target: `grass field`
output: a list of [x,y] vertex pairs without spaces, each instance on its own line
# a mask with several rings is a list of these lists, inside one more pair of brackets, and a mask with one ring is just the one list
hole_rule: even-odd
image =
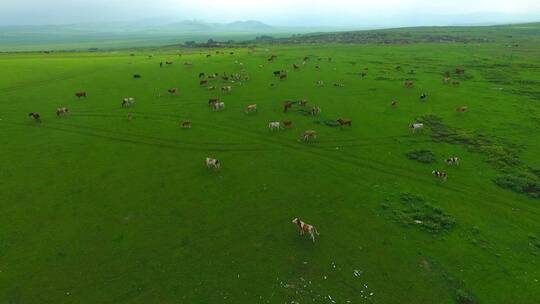
[[[0,54],[0,194],[0,303],[335,303],[540,303],[540,208],[534,186],[540,166],[540,84],[539,45],[525,41],[513,49],[502,42],[389,45],[346,45],[342,44],[263,46],[206,58],[206,49],[177,56],[177,49],[156,50],[152,59],[143,50],[94,53]],[[234,84],[230,95],[200,87],[198,73],[238,73],[241,61],[251,80]],[[295,106],[289,114],[281,111],[285,99],[305,99],[323,109],[320,117],[303,116]],[[296,216],[316,226],[321,234],[316,243],[300,236],[291,221]],[[526,173],[530,187],[507,189],[493,182],[502,176],[518,177]],[[273,133],[267,129],[268,121],[292,119],[294,128]],[[429,150],[435,162],[423,163],[407,158],[407,152]],[[353,119],[353,128],[329,127],[322,122],[343,117]],[[220,95],[227,108],[216,113],[206,105],[210,96]],[[298,142],[302,132],[314,128],[320,137],[313,143]],[[220,171],[208,170],[203,163],[206,156],[218,158],[223,165]],[[449,179],[445,184],[430,175],[432,170],[447,170]],[[427,129],[413,135],[407,125],[424,120]],[[442,84],[443,72],[450,71],[460,86]],[[123,97],[134,96],[137,104],[127,110],[119,106]],[[290,69],[288,80],[278,81],[272,74],[273,70]],[[448,167],[443,160],[452,156],[460,156],[460,167]],[[63,118],[56,117],[55,108],[66,105],[71,113]],[[255,102],[259,112],[246,116],[244,107]],[[293,71],[292,63],[301,63],[305,55],[311,57],[307,65]],[[180,120],[192,120],[193,129],[180,129]],[[29,119],[28,112],[40,112],[41,124]],[[87,90],[89,98],[77,100],[73,93]],[[404,79],[414,79],[415,88],[403,88]],[[167,95],[167,88],[179,87],[179,96]],[[173,66],[159,68],[159,61],[174,60]],[[455,67],[465,68],[465,76],[455,76]],[[458,114],[455,109],[466,104],[470,111]],[[418,96],[427,91],[429,99],[422,103]],[[217,79],[210,84],[221,87],[227,83]],[[366,66],[370,72],[363,79],[359,74]],[[278,55],[274,63],[265,60],[272,54]],[[399,102],[396,108],[389,106],[393,97]],[[325,87],[316,87],[317,80],[324,80]],[[193,61],[193,67],[183,66],[184,61]],[[332,82],[344,83],[344,87],[333,87]]]

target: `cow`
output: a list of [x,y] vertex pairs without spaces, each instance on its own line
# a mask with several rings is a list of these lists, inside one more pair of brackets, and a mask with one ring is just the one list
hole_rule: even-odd
[[457,157],[451,157],[445,160],[445,161],[447,165],[453,165],[458,166],[459,164],[459,158]]
[[192,122],[189,120],[185,120],[181,122],[181,127],[184,129],[190,129],[192,126]]
[[304,107],[306,106],[308,101],[306,100],[299,100],[299,106]]
[[279,70],[281,71],[275,71],[274,70],[273,75],[277,77],[280,76],[283,71]]
[[211,106],[213,106],[215,103],[220,102],[220,98],[218,97],[213,97],[209,99],[208,104]]
[[282,80],[286,80],[288,76],[287,74],[281,74],[280,76],[279,74],[279,79]]
[[293,122],[289,120],[285,120],[281,123],[287,128],[292,128]]
[[193,66],[193,63],[188,61],[186,62],[184,62],[184,66],[190,66],[188,67]]
[[166,61],[165,64],[167,65],[171,65],[174,63],[171,61]]
[[134,74],[133,77],[135,79],[140,79],[142,76],[139,74]]
[[428,96],[427,93],[423,93],[420,95],[420,99],[423,101],[427,100]]
[[452,85],[455,86],[459,86],[460,85],[460,81],[454,80],[456,81],[452,81]]
[[252,104],[247,106],[245,112],[246,114],[250,113],[257,112],[257,104]]
[[444,182],[446,182],[448,177],[447,173],[442,171],[433,170],[432,173],[433,176],[439,179]]
[[320,80],[318,80],[316,85],[319,87],[325,86],[324,85],[324,81]]
[[418,131],[419,131],[423,130],[424,126],[424,124],[422,123],[413,123],[409,125],[410,129],[415,133]]
[[40,115],[40,114],[36,112],[32,112],[28,114],[28,116],[33,118],[35,120],[33,121],[40,122],[41,122]]
[[297,225],[300,235],[307,233],[309,234],[313,242],[315,242],[315,234],[320,235],[316,228],[312,225],[308,224],[304,222],[298,218],[296,218],[292,220],[293,224]]
[[84,91],[79,92],[75,93],[75,96],[79,99],[83,97],[85,98],[87,97],[87,93]]
[[268,128],[272,131],[279,130],[281,129],[281,125],[280,122],[275,121],[268,123]]
[[216,111],[222,110],[226,107],[225,106],[224,102],[215,102],[213,105],[213,110]]
[[128,119],[128,121],[131,121],[133,119],[133,115],[130,111],[127,115]]
[[66,107],[56,108],[56,113],[58,117],[62,117],[68,114],[69,110]]
[[121,105],[121,106],[125,108],[125,107],[129,107],[135,103],[135,99],[132,97],[125,97],[127,98],[123,98]]
[[212,91],[216,89],[216,87],[214,86],[209,86],[208,89],[210,91]]
[[461,68],[456,68],[455,71],[456,74],[459,75],[463,75],[465,74],[465,70]]
[[172,89],[168,89],[168,93],[173,94],[177,95],[176,94],[178,93],[178,89],[176,88],[170,88]]
[[200,86],[204,86],[208,84],[208,80],[200,80]]
[[407,88],[413,88],[414,86],[414,82],[410,80],[406,80],[404,83],[404,87]]
[[288,112],[289,109],[291,109],[293,104],[292,101],[285,101],[284,106],[284,113]]
[[232,87],[230,86],[223,86],[225,87],[221,87],[221,92],[226,93],[230,92],[232,91]]
[[199,78],[204,78],[205,77],[205,73],[204,72],[200,72],[202,73],[199,73]]
[[396,108],[398,104],[398,101],[395,99],[393,99],[391,103],[392,108]]
[[295,64],[293,64],[294,71],[295,70],[297,70],[301,67],[299,65]]
[[317,137],[317,132],[314,130],[309,130],[305,131],[302,137],[303,141],[308,141],[312,139],[315,140]]
[[444,85],[445,84],[449,84],[451,80],[451,78],[449,77],[444,77],[443,80]]
[[341,118],[336,121],[341,125],[339,126],[347,126],[352,127],[352,120],[350,119],[343,119]]
[[335,82],[333,85],[336,87],[344,87],[345,85],[344,84]]
[[463,106],[456,108],[457,113],[458,112],[463,112],[461,113],[466,112],[468,111],[468,107],[466,106]]
[[321,113],[321,108],[318,106],[314,106],[312,109],[311,113],[313,116],[318,115]]
[[220,169],[220,164],[219,160],[208,157],[207,157],[205,161],[206,166],[207,168]]

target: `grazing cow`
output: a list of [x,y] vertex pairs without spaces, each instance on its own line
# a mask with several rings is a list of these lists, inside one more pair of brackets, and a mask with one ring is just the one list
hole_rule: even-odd
[[456,81],[452,81],[452,85],[455,86],[459,86],[460,85],[460,81],[454,80]]
[[168,93],[173,94],[177,95],[176,94],[178,93],[178,89],[176,88],[170,88],[172,89],[168,89]]
[[79,92],[75,93],[75,96],[79,99],[83,97],[85,98],[87,97],[87,93],[84,91]]
[[213,106],[215,103],[220,102],[220,98],[218,97],[213,97],[209,99],[208,104],[208,105]]
[[391,103],[391,106],[394,108],[396,108],[398,104],[398,101],[395,99],[393,99]]
[[214,86],[209,86],[208,89],[209,90],[211,91],[216,89],[216,87]]
[[232,91],[232,87],[230,86],[223,86],[225,87],[221,87],[221,92],[226,93],[230,92]]
[[274,70],[273,75],[277,77],[281,75],[282,71],[275,71]]
[[272,131],[279,130],[281,129],[281,125],[280,122],[275,121],[268,123],[268,128]]
[[207,168],[220,169],[220,164],[219,160],[208,157],[207,157],[205,161]]
[[193,63],[188,61],[186,62],[184,62],[184,66],[193,66]]
[[215,74],[210,74],[209,76],[208,74],[208,79],[212,80],[215,79],[216,79],[217,75]]
[[279,77],[280,80],[286,80],[288,76],[287,74],[281,74]]
[[171,61],[166,61],[166,63],[165,61],[166,65],[171,65],[174,63]]
[[444,72],[443,76],[446,78],[450,78],[450,73],[451,72],[447,71],[445,72]]
[[449,77],[444,77],[443,80],[444,85],[445,84],[449,84],[451,80],[451,78]]
[[457,157],[451,157],[447,159],[445,160],[447,161],[445,161],[447,165],[453,165],[458,166],[459,164],[459,158]]
[[352,120],[350,119],[343,119],[341,118],[336,121],[341,125],[339,126],[347,126],[352,127]]
[[293,122],[289,120],[285,120],[281,123],[287,128],[292,128]]
[[56,113],[58,117],[62,117],[68,114],[69,110],[66,107],[56,108]]
[[462,106],[458,108],[456,108],[457,113],[458,112],[463,112],[461,113],[466,112],[468,111],[468,107],[466,106]]
[[284,106],[284,113],[288,112],[289,109],[291,109],[293,104],[292,101],[285,101]]
[[405,81],[404,86],[406,88],[413,88],[414,86],[414,82],[410,80],[406,80],[408,81]]
[[123,98],[122,103],[122,107],[129,107],[135,103],[135,99],[132,97],[125,97],[127,98]]
[[333,84],[335,87],[344,87],[345,85],[341,83],[337,83],[337,82]]
[[292,220],[292,223],[297,225],[299,230],[300,235],[307,233],[309,234],[313,242],[315,242],[315,234],[320,235],[316,228],[312,225],[306,223],[302,221],[298,218],[296,218]]
[[293,64],[294,71],[295,70],[297,70],[301,67],[299,65],[295,64]]
[[465,70],[461,68],[456,68],[455,71],[456,74],[459,75],[463,75],[465,74]]
[[202,73],[199,73],[199,78],[204,78],[205,77],[205,73],[204,72],[200,72]]
[[181,122],[181,127],[184,129],[190,129],[192,126],[192,122],[189,120],[185,120]]
[[318,80],[317,82],[317,86],[321,87],[324,86],[324,82],[322,80]]
[[213,105],[213,110],[216,111],[222,110],[226,107],[225,106],[224,102],[215,102]]
[[442,171],[433,170],[432,173],[433,176],[439,179],[444,182],[446,182],[448,177],[447,173]]
[[423,93],[420,95],[420,99],[423,101],[427,100],[428,96],[427,93]]
[[33,121],[40,122],[41,122],[40,115],[40,114],[36,112],[32,112],[28,114],[28,116],[33,118],[35,120]]
[[252,104],[247,106],[245,112],[246,114],[250,113],[257,112],[257,104]]
[[321,108],[318,106],[314,106],[312,109],[311,113],[313,116],[318,115],[321,113]]
[[419,131],[423,130],[424,126],[424,124],[422,123],[413,123],[409,125],[410,129],[415,133],[418,131]]
[[301,107],[305,107],[307,105],[308,101],[306,100],[299,100],[299,106]]
[[142,77],[141,76],[140,74],[134,74],[133,77],[134,79],[138,79]]
[[208,84],[208,80],[200,80],[200,85],[203,86],[207,85]]
[[303,141],[308,141],[312,139],[315,140],[317,137],[317,132],[314,130],[309,130],[305,131],[302,137]]

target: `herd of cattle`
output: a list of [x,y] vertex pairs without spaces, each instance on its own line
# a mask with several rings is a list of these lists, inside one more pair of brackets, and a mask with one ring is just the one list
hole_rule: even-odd
[[[209,74],[208,75],[203,72],[199,73],[199,85],[207,87],[210,90],[215,90],[216,86],[210,86],[211,81],[221,78],[224,81],[232,83],[241,83],[250,79],[245,70],[242,63],[237,61],[236,63],[241,66],[241,72],[230,74],[224,73],[221,75],[217,73]],[[288,112],[296,105],[305,113],[315,116],[320,115],[322,111],[320,107],[315,105],[308,110],[307,108],[308,100],[286,100],[283,105],[283,112]],[[300,234],[308,233],[311,238],[315,242],[315,235],[319,233],[315,227],[295,218],[292,222],[298,226]],[[290,120],[282,121],[270,121],[267,128],[271,131],[278,131],[284,128],[291,129],[294,123]],[[225,109],[225,103],[218,97],[213,97],[209,99],[208,104],[214,111],[220,111]],[[300,138],[301,141],[310,142],[317,139],[317,131],[309,129],[303,132]],[[207,168],[217,170],[221,168],[221,164],[218,159],[207,157],[205,163]],[[272,73],[276,78],[282,81],[288,79],[288,71],[284,70],[277,70]],[[127,97],[122,99],[121,107],[126,108],[132,107],[135,103],[135,97]],[[448,179],[448,174],[443,171],[434,170],[431,175],[444,182]],[[414,133],[424,130],[424,124],[420,122],[413,122],[408,126]],[[455,86],[460,85],[459,81],[450,79],[450,72],[445,72],[443,80],[443,84],[451,84]],[[352,120],[347,118],[340,118],[335,121],[341,127],[352,127]],[[65,107],[56,108],[56,113],[59,118],[67,115],[70,111]],[[257,104],[250,104],[245,109],[245,114],[249,114],[257,112],[258,108]],[[455,166],[459,165],[459,157],[451,157],[446,160],[446,165]],[[28,114],[34,121],[41,122],[41,115],[35,111]],[[181,128],[188,129],[192,127],[192,122],[189,120],[184,120],[180,122]],[[87,91],[75,92],[75,95],[78,99],[87,98]],[[407,80],[403,83],[405,88],[413,88],[416,84],[411,80]],[[232,92],[232,86],[228,85],[220,88],[223,94]],[[177,95],[180,89],[176,88],[171,88],[166,91],[172,95]],[[468,112],[468,106],[462,106],[456,109],[457,112]],[[419,96],[421,101],[426,101],[428,97],[427,93],[423,93]],[[455,73],[462,76],[465,72],[464,69],[456,68]],[[368,74],[369,69],[365,68],[360,75],[365,78]],[[396,108],[399,104],[394,98],[391,102],[391,107]],[[272,62],[277,59],[277,55],[272,55],[267,62]],[[316,86],[320,87],[324,86],[324,82],[320,80],[316,82]],[[305,57],[302,64],[305,66],[310,59],[309,57]],[[301,66],[295,63],[292,68],[297,71]],[[134,74],[132,78],[137,79],[142,77],[140,74]],[[132,120],[133,115],[130,111],[128,114],[128,120]],[[165,65],[170,66],[174,62],[166,60]],[[192,66],[193,62],[185,62],[184,66]],[[343,87],[344,85],[340,83],[333,83],[337,87]],[[401,66],[397,66],[395,70],[401,70]],[[163,62],[160,62],[158,66],[163,67]],[[215,54],[225,54],[219,51]],[[320,69],[319,64],[314,68]],[[327,61],[333,61],[329,57]],[[415,74],[412,69],[410,73]]]

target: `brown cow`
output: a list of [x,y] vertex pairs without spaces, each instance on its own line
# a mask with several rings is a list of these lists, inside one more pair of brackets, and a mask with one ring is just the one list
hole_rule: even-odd
[[414,86],[414,82],[410,80],[406,80],[404,84],[405,88],[413,88]]
[[293,122],[289,120],[285,120],[282,122],[285,127],[288,128],[292,128]]
[[287,111],[291,109],[293,104],[292,101],[286,101],[284,104],[284,112],[286,112],[284,113],[289,112]]
[[394,108],[396,108],[398,104],[398,101],[395,99],[393,99],[391,103],[391,106]]
[[257,104],[252,104],[247,106],[245,112],[246,114],[250,113],[257,112]]
[[341,125],[339,126],[347,126],[352,127],[352,120],[350,119],[343,119],[341,118],[336,121]]
[[200,85],[203,86],[207,85],[208,84],[208,80],[200,80]]
[[87,93],[84,91],[79,92],[75,93],[75,96],[79,99],[83,97],[85,98],[87,97]]
[[316,139],[317,137],[317,132],[314,130],[309,130],[305,131],[302,137],[303,141],[308,141],[312,139]]
[[168,93],[173,94],[177,95],[176,94],[178,93],[178,89],[176,88],[170,88],[172,89],[168,89]]
[[468,111],[468,107],[466,106],[462,106],[458,108],[456,108],[457,113],[458,112],[463,112],[461,113],[466,112]]
[[188,129],[192,127],[192,122],[189,120],[185,120],[181,122],[181,127],[184,129]]

